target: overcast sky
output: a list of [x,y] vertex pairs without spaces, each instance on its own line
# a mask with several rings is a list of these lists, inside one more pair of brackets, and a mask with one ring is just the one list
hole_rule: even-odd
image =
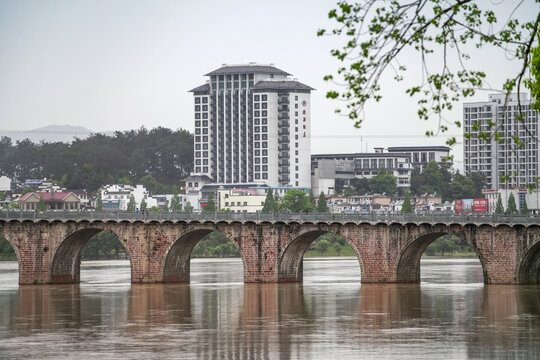
[[[317,29],[328,26],[327,13],[335,6],[336,0],[284,1],[231,0],[201,1],[141,1],[131,0],[47,1],[1,0],[0,5],[0,130],[27,130],[53,124],[81,125],[94,131],[126,130],[142,127],[193,128],[192,97],[188,90],[204,83],[204,74],[220,67],[222,63],[235,64],[252,62],[269,63],[292,74],[300,81],[317,89],[312,95],[312,153],[371,151],[376,146],[421,145],[444,145],[446,137],[428,138],[422,137],[426,130],[436,128],[436,119],[430,122],[420,121],[416,115],[416,101],[404,95],[404,86],[396,86],[389,78],[383,82],[383,102],[366,107],[364,124],[361,129],[354,129],[350,121],[333,113],[338,104],[325,98],[325,92],[332,87],[321,79],[324,75],[335,72],[338,64],[329,54],[331,48],[339,46],[341,39],[315,36]],[[519,64],[500,54],[484,50],[476,53],[472,65],[487,70],[490,85],[499,88],[504,79],[517,71]],[[507,14],[515,0],[499,1],[482,0],[478,3],[488,4],[501,14]],[[412,81],[419,80],[414,68],[419,58],[412,52],[407,60],[412,66],[408,75]],[[461,119],[462,105],[457,103],[455,110],[446,116],[451,121]],[[532,0],[520,14],[536,14],[540,8]],[[458,161],[462,159],[461,148],[458,144],[454,152]],[[476,96],[476,100],[487,99],[487,93]],[[460,134],[462,129],[453,128],[449,133]]]

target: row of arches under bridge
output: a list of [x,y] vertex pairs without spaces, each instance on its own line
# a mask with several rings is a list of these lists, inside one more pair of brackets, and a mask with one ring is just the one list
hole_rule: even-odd
[[[73,231],[63,238],[55,249],[45,249],[52,252],[52,261],[50,265],[51,283],[80,283],[80,266],[84,248],[91,238],[108,233],[118,239],[122,238],[111,229],[104,229],[102,225]],[[216,230],[214,225],[185,232],[169,245],[164,260],[161,264],[152,264],[162,268],[162,279],[156,282],[173,283],[185,283],[190,281],[190,263],[191,255],[196,245],[213,233],[218,233],[231,239],[230,234]],[[434,231],[422,234],[411,240],[405,248],[401,250],[396,266],[397,282],[407,282],[416,283],[420,282],[420,260],[425,251],[432,242],[445,235],[451,235],[468,244],[477,255],[483,270],[484,282],[488,283],[483,256],[476,249],[475,242],[459,233]],[[280,252],[277,262],[277,282],[298,282],[303,280],[303,257],[310,246],[320,237],[332,232],[322,229],[305,231],[293,239]],[[524,251],[515,272],[516,282],[525,284],[540,283],[540,241],[536,241]],[[135,277],[132,257],[139,254],[132,254],[132,248],[119,240],[124,249],[126,259],[130,261],[131,267],[131,279],[133,283],[138,282]],[[237,249],[243,263],[244,275],[249,271],[244,254],[241,250],[241,244],[235,241],[231,241],[227,244]],[[358,258],[361,278],[364,272],[363,260],[356,247],[352,246]],[[20,248],[12,242],[7,234],[6,240],[12,245],[20,263]],[[348,237],[343,236],[348,245],[352,245]]]

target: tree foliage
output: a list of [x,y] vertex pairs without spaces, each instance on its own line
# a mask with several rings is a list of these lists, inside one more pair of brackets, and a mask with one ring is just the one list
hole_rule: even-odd
[[369,184],[371,192],[378,194],[385,194],[389,196],[395,195],[397,191],[397,178],[390,172],[383,168],[378,171],[377,175],[369,179]]
[[207,213],[211,213],[216,212],[216,206],[214,200],[214,195],[213,193],[209,193],[207,201],[206,206],[203,207],[203,212]]
[[324,239],[322,239],[316,242],[314,247],[316,251],[320,252],[321,256],[324,256],[325,252],[330,248],[331,244],[328,240]]
[[495,214],[504,214],[504,209],[501,196],[499,193],[496,205]]
[[278,204],[274,196],[273,191],[270,187],[267,193],[263,207],[262,212],[265,213],[277,212],[278,210]]
[[505,214],[508,215],[513,215],[518,214],[518,212],[516,202],[513,193],[510,193],[509,197],[508,198],[508,202]]
[[297,189],[289,189],[285,195],[284,195],[279,204],[279,211],[289,211],[294,213],[305,212],[311,212],[315,209],[313,202],[311,202],[308,194],[304,191]]
[[116,235],[107,231],[103,231],[91,237],[81,251],[81,255],[83,259],[89,260],[112,259],[126,258],[126,251],[122,244]]
[[[528,67],[534,78],[525,82],[525,86],[533,93],[538,90],[538,80],[540,76],[539,53],[534,43],[537,37],[540,19],[536,0],[520,1],[510,13],[509,17],[499,21],[493,9],[494,3],[469,0],[413,0],[404,2],[387,0],[366,0],[352,4],[347,1],[340,1],[335,9],[329,11],[329,18],[337,23],[333,30],[318,30],[319,37],[327,34],[343,38],[343,45],[330,52],[343,64],[338,68],[336,80],[345,82],[345,90],[332,90],[327,93],[327,98],[340,99],[346,102],[346,114],[358,127],[362,121],[361,114],[365,104],[371,101],[379,101],[382,97],[381,80],[386,73],[393,74],[395,82],[405,80],[407,69],[402,59],[409,52],[417,53],[423,76],[414,75],[418,82],[407,88],[406,94],[418,98],[418,118],[428,120],[434,116],[439,117],[436,131],[426,131],[427,135],[447,131],[449,124],[441,117],[446,110],[451,110],[457,101],[474,95],[476,90],[486,87],[486,75],[483,70],[471,69],[468,62],[471,56],[464,50],[486,46],[501,50],[501,56],[511,56],[522,64],[518,73],[499,87],[508,95],[513,91],[521,92]],[[491,121],[489,130],[481,131],[479,137],[497,136],[498,130]],[[530,11],[518,18],[519,6],[527,6],[537,11]],[[455,144],[456,139],[452,137],[446,142],[450,145]],[[333,81],[335,75],[327,75],[324,80]],[[454,124],[460,128],[462,122],[455,120]]]
[[200,257],[240,257],[240,253],[236,246],[223,234],[219,232],[215,231],[207,235],[201,239],[193,249],[191,253],[191,257],[195,258]]
[[131,195],[128,203],[126,211],[127,210],[129,212],[135,212],[136,208],[136,201],[134,195]]
[[321,192],[318,198],[317,205],[317,212],[320,213],[328,213],[329,211],[328,205],[327,204],[327,200],[325,195],[324,192],[321,191]]
[[180,213],[182,209],[181,210],[181,206],[178,195],[176,194],[174,194],[171,200],[170,204],[170,208],[171,212],[176,213]]
[[526,199],[524,199],[521,210],[521,215],[528,215],[529,213],[529,211]]
[[405,194],[405,195],[401,210],[401,213],[404,213],[409,214],[414,212],[411,202],[410,197],[410,196],[408,189]]
[[[101,185],[122,182],[136,183],[135,180],[151,176],[156,183],[169,185],[178,184],[179,180],[188,175],[193,165],[193,137],[187,130],[172,130],[160,127],[150,130],[143,128],[136,130],[116,132],[111,136],[100,134],[93,134],[85,139],[76,139],[71,144],[61,142],[36,144],[28,140],[18,141],[14,144],[9,137],[0,137],[0,175],[5,175],[21,183],[30,178],[46,178],[59,180],[62,186],[72,189],[85,189],[95,192]],[[160,193],[160,189],[151,189],[151,193]],[[172,192],[168,187],[164,193]]]

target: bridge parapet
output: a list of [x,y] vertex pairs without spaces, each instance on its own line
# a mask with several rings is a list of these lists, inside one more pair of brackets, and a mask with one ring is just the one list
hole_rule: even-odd
[[117,222],[121,221],[136,222],[214,222],[248,222],[261,223],[265,222],[272,223],[280,222],[287,223],[371,223],[384,223],[388,224],[395,223],[404,224],[409,223],[420,224],[424,223],[431,224],[459,224],[490,225],[495,226],[504,224],[512,226],[517,225],[527,226],[540,224],[540,217],[536,216],[477,215],[433,214],[390,214],[368,213],[349,214],[343,213],[332,214],[310,213],[183,213],[166,213],[152,212],[148,213],[114,212],[50,212],[0,211],[0,220],[61,221],[112,221]]

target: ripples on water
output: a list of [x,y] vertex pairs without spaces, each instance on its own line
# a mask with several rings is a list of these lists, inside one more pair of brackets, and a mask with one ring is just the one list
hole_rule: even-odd
[[356,259],[305,259],[303,284],[243,284],[242,261],[237,259],[215,260],[197,259],[192,261],[191,285],[131,285],[129,261],[99,261],[82,263],[81,285],[17,286],[17,263],[0,262],[0,359],[47,359],[96,358],[141,359],[175,358],[184,359],[315,359],[398,358],[417,359],[502,358],[529,359],[540,358],[540,290],[539,286],[483,286],[481,266],[477,260],[422,260],[422,281],[420,285],[360,284],[360,270]]

